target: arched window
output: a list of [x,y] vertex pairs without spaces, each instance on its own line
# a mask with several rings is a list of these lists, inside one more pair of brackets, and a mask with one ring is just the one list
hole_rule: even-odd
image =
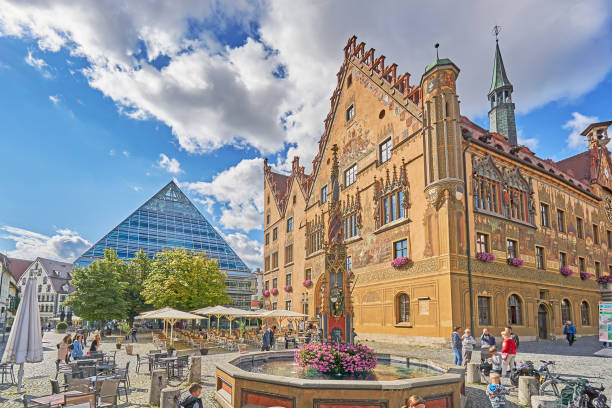
[[581,304],[581,317],[582,325],[584,326],[588,326],[591,324],[590,321],[590,308],[588,302],[584,301]]
[[410,321],[410,300],[408,294],[400,294],[397,299],[398,323],[406,323]]
[[572,320],[571,313],[571,305],[569,300],[564,298],[561,302],[561,312],[562,322],[564,323]]
[[508,302],[508,323],[512,325],[522,325],[522,300],[516,295],[514,294],[509,297]]

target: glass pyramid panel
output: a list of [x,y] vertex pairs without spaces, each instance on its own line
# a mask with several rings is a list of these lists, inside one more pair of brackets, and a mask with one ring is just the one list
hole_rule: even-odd
[[221,236],[191,202],[173,181],[167,185],[110,232],[79,257],[73,264],[77,267],[87,266],[96,259],[104,257],[104,248],[113,248],[121,258],[132,258],[136,252],[142,248],[150,258],[165,248],[185,248],[193,250],[206,252],[208,258],[218,259],[219,267],[230,275],[234,272],[249,272],[249,269]]

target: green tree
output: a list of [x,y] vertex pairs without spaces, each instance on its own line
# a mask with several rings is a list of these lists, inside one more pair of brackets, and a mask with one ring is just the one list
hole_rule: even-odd
[[205,254],[193,251],[189,252],[185,249],[177,248],[169,250],[165,250],[155,255],[150,272],[144,284],[144,289],[142,293],[147,302],[158,308],[167,306],[186,311],[213,305],[230,303],[231,299],[227,294],[225,282],[226,274],[219,270],[217,261],[213,259],[208,259]]
[[71,284],[75,286],[75,290],[65,303],[72,308],[73,313],[86,320],[93,321],[99,321],[101,329],[105,320],[120,319],[124,318],[127,306],[125,295],[125,285],[120,278],[125,275],[126,264],[119,258],[113,249],[105,249],[104,258],[95,261],[87,267],[81,268],[75,268]]
[[152,268],[153,261],[147,257],[146,253],[141,249],[134,256],[127,265],[127,267],[122,269],[121,281],[124,285],[125,290],[126,312],[126,316],[130,328],[133,324],[134,318],[147,309],[147,303],[142,293],[144,283]]

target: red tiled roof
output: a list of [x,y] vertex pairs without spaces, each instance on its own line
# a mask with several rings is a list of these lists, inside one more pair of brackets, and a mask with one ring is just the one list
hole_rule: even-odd
[[34,261],[14,258],[9,258],[9,263],[8,267],[10,271],[17,282],[20,279],[26,270],[32,263]]
[[558,162],[556,162],[556,166],[561,170],[573,175],[575,177],[580,180],[590,184],[591,178],[590,169],[591,151],[586,151],[565,159]]

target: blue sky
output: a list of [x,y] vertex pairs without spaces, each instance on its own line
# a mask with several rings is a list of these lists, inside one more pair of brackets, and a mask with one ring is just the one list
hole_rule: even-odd
[[[288,169],[295,154],[308,166],[314,154],[347,38],[354,34],[398,65],[401,72],[409,70],[415,83],[434,54],[432,44],[439,40],[441,56],[450,57],[462,69],[459,82],[462,113],[488,129],[486,93],[489,85],[495,43],[489,31],[494,22],[504,27],[499,40],[508,74],[514,86],[520,139],[539,155],[557,160],[582,151],[584,146],[578,134],[590,121],[611,119],[612,51],[609,44],[611,7],[604,0],[577,5],[569,1],[555,1],[534,11],[526,0],[512,3],[479,2],[442,13],[443,29],[425,22],[440,17],[440,4],[421,5],[419,10],[391,2],[398,12],[383,17],[366,2],[338,2],[298,5],[285,1],[246,3],[180,1],[170,6],[162,1],[145,9],[112,1],[92,2],[82,9],[71,7],[70,2],[58,1],[52,5],[0,0],[0,132],[3,147],[0,162],[4,199],[0,200],[0,251],[18,257],[42,256],[72,260],[174,177],[188,195],[251,267],[261,266],[263,192],[262,157],[268,157],[278,170]],[[422,15],[408,27],[401,16]],[[110,6],[118,9],[111,19],[107,12]]]

